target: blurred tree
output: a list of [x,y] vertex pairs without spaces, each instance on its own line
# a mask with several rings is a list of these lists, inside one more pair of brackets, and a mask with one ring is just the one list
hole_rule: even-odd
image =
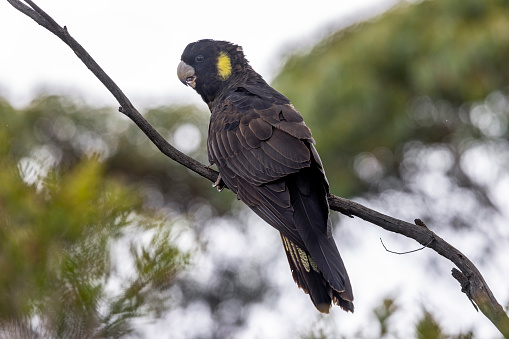
[[[376,336],[369,332],[369,328],[373,322],[370,322],[370,326],[365,326],[359,329],[354,338],[362,339],[365,338],[396,338],[400,337],[391,325],[390,327],[391,322],[397,321],[399,310],[395,300],[391,298],[386,298],[373,310],[373,314],[379,323],[380,331]],[[472,332],[468,330],[464,333],[455,334],[453,335],[444,333],[439,321],[436,320],[430,312],[423,308],[419,319],[415,325],[415,338],[420,339],[470,339],[474,338]],[[313,328],[312,332],[300,337],[303,339],[323,339],[339,337],[344,338],[348,338],[347,336],[335,334],[327,334],[323,327]]]
[[[419,2],[415,4],[403,3],[375,19],[335,33],[304,53],[290,55],[274,82],[276,88],[287,95],[302,113],[313,132],[334,193],[344,196],[365,196],[371,205],[408,221],[420,217],[435,229],[452,227],[456,238],[475,235],[476,262],[492,263],[496,253],[507,252],[507,235],[503,220],[507,220],[509,171],[509,65],[506,61],[509,51],[509,2],[504,0],[472,1],[441,0]],[[445,336],[428,312],[417,326],[416,335],[424,338]],[[426,270],[437,270],[437,262],[429,262]]]
[[468,332],[453,335],[445,334],[439,323],[433,316],[431,313],[424,309],[423,309],[421,318],[416,325],[416,338],[421,339],[443,339],[447,338],[454,339],[470,339],[474,338],[472,331],[466,331]]
[[[105,164],[107,175],[121,178],[125,181],[139,184],[138,188],[145,197],[145,202],[155,208],[168,207],[176,213],[185,212],[199,201],[207,201],[221,212],[227,211],[232,198],[225,195],[214,194],[214,190],[204,190],[201,182],[196,180],[197,175],[164,157],[159,151],[137,127],[113,108],[97,108],[87,105],[75,98],[50,96],[37,97],[24,111],[17,112],[4,101],[0,102],[0,118],[7,124],[11,143],[11,152],[19,158],[45,149],[51,162],[59,167],[66,168],[71,167],[84,156],[94,155]],[[207,159],[205,148],[208,118],[204,113],[193,107],[161,107],[148,110],[144,115],[158,131],[184,152],[206,163]]]
[[[345,197],[362,193],[369,189],[377,189],[382,178],[401,176],[401,166],[410,141],[429,144],[443,143],[454,158],[450,173],[458,179],[458,184],[483,192],[465,173],[460,163],[466,140],[494,137],[483,132],[469,113],[469,107],[473,102],[484,100],[491,92],[502,89],[509,84],[509,65],[506,61],[509,54],[509,1],[503,0],[442,0],[438,1],[424,1],[412,5],[403,3],[377,18],[335,33],[317,45],[308,53],[290,56],[273,85],[289,97],[304,116],[312,130],[324,163],[335,170],[327,172],[334,192]],[[507,121],[506,115],[488,116],[489,112],[482,112],[483,119],[497,119],[500,128],[494,138],[507,138]]]
[[447,337],[442,333],[442,329],[438,323],[434,318],[428,311],[424,310],[423,316],[419,321],[416,326],[416,337],[419,339],[442,339]]
[[[169,160],[159,151],[137,127],[112,108],[98,108],[87,105],[76,98],[42,95],[34,100],[27,108],[19,111],[12,108],[7,102],[0,100],[0,121],[6,122],[4,131],[8,144],[7,151],[18,165],[21,177],[36,190],[46,186],[39,178],[48,176],[54,168],[66,173],[80,166],[84,158],[94,158],[99,171],[97,180],[111,180],[120,185],[129,184],[130,193],[124,195],[140,197],[132,208],[139,209],[143,207],[172,220],[190,220],[195,241],[204,245],[202,250],[207,252],[206,246],[212,230],[219,231],[217,216],[234,217],[230,223],[239,223],[237,217],[241,210],[232,194],[219,194],[204,180],[198,178],[196,174]],[[255,260],[243,269],[238,268],[238,261],[219,258],[213,265],[214,273],[206,280],[203,275],[196,277],[190,276],[172,283],[172,295],[182,308],[193,308],[196,303],[204,302],[208,304],[217,326],[215,335],[219,338],[243,326],[245,321],[243,306],[263,301],[266,296],[275,293],[270,287],[270,275],[263,273],[264,263]],[[156,129],[179,149],[207,164],[205,144],[209,116],[193,107],[160,107],[148,110],[144,115]],[[240,236],[246,233],[246,226],[238,228],[234,226],[228,235],[238,231]],[[257,278],[248,282],[244,281],[247,272]],[[133,230],[125,230],[127,235]],[[69,176],[77,176],[71,172]],[[84,239],[76,239],[77,243]],[[118,302],[117,308],[123,304]],[[66,190],[63,195],[71,192]]]
[[[0,110],[1,121],[0,132],[0,272],[0,337],[88,338],[99,337],[117,338],[133,331],[130,319],[148,314],[156,315],[168,307],[169,289],[188,261],[188,255],[177,248],[174,228],[171,224],[141,209],[141,201],[134,190],[119,181],[105,178],[103,164],[91,158],[79,160],[64,170],[56,170],[54,157],[57,152],[47,145],[28,150],[29,138],[26,145],[14,137],[23,138],[30,129],[16,118],[17,113],[4,102]],[[21,158],[16,156],[25,146],[28,154]],[[127,241],[126,236],[133,234],[144,237]],[[111,254],[117,251],[127,252],[120,258]]]
[[397,306],[392,298],[387,298],[383,300],[381,305],[373,310],[373,312],[377,319],[380,325],[380,338],[386,336],[389,332],[389,324],[388,322],[391,317],[397,310]]

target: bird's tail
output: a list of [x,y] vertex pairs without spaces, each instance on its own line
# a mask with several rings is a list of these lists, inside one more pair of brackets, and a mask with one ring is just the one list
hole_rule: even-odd
[[332,235],[325,187],[323,181],[310,168],[293,175],[293,182],[289,186],[292,206],[294,210],[293,220],[302,241],[306,248],[300,248],[284,236],[282,238],[294,279],[298,285],[308,293],[318,310],[327,313],[332,302],[338,305],[345,310],[353,312],[353,293],[347,272]]
[[309,253],[296,245],[283,235],[281,234],[283,244],[288,260],[294,280],[297,284],[305,293],[309,294],[313,303],[318,310],[323,313],[329,313],[332,303],[338,305],[346,311],[354,312],[353,296],[350,284],[347,276],[347,286],[344,291],[338,291],[331,287],[330,283],[325,279],[322,273]]

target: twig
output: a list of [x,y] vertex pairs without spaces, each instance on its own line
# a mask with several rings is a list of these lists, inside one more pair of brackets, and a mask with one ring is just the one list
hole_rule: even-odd
[[[498,329],[505,337],[509,339],[509,318],[495,298],[479,271],[471,261],[459,251],[426,227],[420,220],[416,219],[416,225],[384,215],[352,201],[329,194],[328,198],[331,209],[351,217],[357,216],[364,220],[379,226],[388,231],[401,234],[415,240],[453,262],[458,267],[453,269],[453,275],[460,283],[463,291],[467,296]],[[152,127],[134,107],[120,89],[75,39],[71,37],[66,27],[61,27],[48,15],[30,0],[24,0],[30,7],[17,0],[6,0],[14,7],[56,35],[70,47],[83,62],[109,90],[121,105],[119,111],[129,117],[147,136],[158,148],[161,152],[182,165],[213,182],[217,179],[218,173],[177,150],[172,146]]]
[[398,252],[390,250],[386,247],[382,240],[382,238],[380,238],[381,243],[385,250],[390,253],[395,254],[402,255],[411,253],[416,252],[422,250],[428,246],[434,239],[433,237],[428,243],[421,247],[417,249],[412,250],[403,252]]

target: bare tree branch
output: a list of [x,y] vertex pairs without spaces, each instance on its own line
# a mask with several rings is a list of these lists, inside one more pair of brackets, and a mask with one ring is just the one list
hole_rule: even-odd
[[414,224],[399,220],[370,209],[360,204],[346,199],[331,195],[329,201],[331,209],[338,211],[349,216],[356,216],[364,220],[379,226],[388,231],[398,233],[415,240],[421,244],[432,249],[442,256],[453,262],[458,267],[452,269],[452,275],[460,282],[462,289],[477,310],[477,306],[481,311],[498,329],[506,338],[509,338],[509,319],[502,307],[497,301],[483,277],[476,267],[465,255],[433,232],[420,220],[416,219]]
[[[455,264],[457,268],[452,269],[452,276],[458,280],[462,289],[477,310],[478,307],[484,315],[490,320],[505,337],[509,339],[509,318],[494,296],[478,269],[465,255],[427,228],[425,224],[417,218],[414,225],[380,213],[355,202],[330,194],[329,199],[330,208],[350,217],[356,216],[388,231],[398,233],[415,240],[421,244],[432,249]],[[146,120],[136,109],[120,89],[75,39],[71,37],[66,27],[61,27],[46,13],[30,0],[24,0],[29,6],[18,0],[6,0],[14,7],[56,35],[73,50],[82,61],[107,88],[117,100],[120,105],[119,111],[129,117],[166,156],[213,182],[217,179],[218,173],[177,150],[164,139]]]
[[54,20],[35,4],[31,0],[24,1],[31,6],[31,8],[17,0],[6,0],[13,6],[56,35],[65,43],[69,46],[82,61],[113,95],[120,105],[119,111],[131,119],[149,138],[159,149],[162,153],[169,157],[173,160],[190,169],[213,182],[217,179],[218,173],[194,159],[189,157],[176,149],[165,140],[147,121],[136,109],[122,91],[108,75],[102,69],[89,54],[69,33],[66,27],[60,27]]

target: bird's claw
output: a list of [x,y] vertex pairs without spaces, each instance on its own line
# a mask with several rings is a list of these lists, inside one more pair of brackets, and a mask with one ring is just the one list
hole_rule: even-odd
[[212,186],[216,188],[218,192],[220,192],[224,189],[225,185],[223,181],[222,182],[221,174],[220,176],[219,174],[217,179]]

